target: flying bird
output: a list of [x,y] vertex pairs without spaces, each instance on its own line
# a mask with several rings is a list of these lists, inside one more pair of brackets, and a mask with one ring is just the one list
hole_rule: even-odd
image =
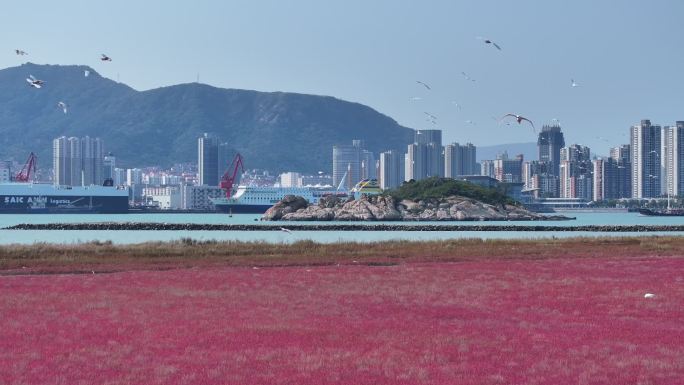
[[99,60],[103,61],[107,61],[111,62],[112,60],[111,58],[104,54],[101,54],[101,59]]
[[427,84],[421,81],[417,81],[419,80],[415,81],[419,84],[423,85],[426,89],[431,90],[431,87]]
[[67,106],[65,102],[61,101],[57,103],[57,106],[63,110],[64,114],[67,114]]
[[580,85],[574,81],[574,79],[571,79],[571,87],[577,87]]
[[286,228],[282,227],[280,227],[280,231],[282,231],[289,234],[292,234],[292,231]]
[[84,77],[88,77],[90,73],[90,71],[88,70],[84,70]]
[[419,101],[423,99],[422,97],[410,97],[409,100],[412,101]]
[[27,55],[27,52],[24,51],[19,49],[15,49],[15,51],[16,55],[23,56],[23,55]]
[[477,37],[478,39],[483,41],[484,43],[489,45],[490,44],[497,48],[498,50],[502,50],[500,46],[491,40],[486,38],[481,37]]
[[461,105],[455,101],[450,102],[459,110],[461,110]]
[[33,75],[29,75],[29,78],[26,78],[26,80],[29,84],[29,86],[36,88],[41,88],[42,86],[45,82],[42,80],[36,79]]
[[465,123],[473,125],[477,125],[476,124],[474,121],[470,120],[466,120]]
[[521,124],[523,120],[529,122],[532,127],[534,133],[535,132],[536,134],[536,129],[532,121],[522,116],[510,113],[505,115],[499,120],[503,121],[506,117],[511,117],[515,118],[518,124]]
[[427,112],[424,112],[424,114],[425,114],[433,120],[437,120],[437,117],[434,115]]
[[654,298],[655,296],[655,294],[650,293],[646,293],[644,296],[644,298]]
[[461,73],[466,80],[470,81],[475,82],[475,79],[470,78],[465,72],[461,72]]

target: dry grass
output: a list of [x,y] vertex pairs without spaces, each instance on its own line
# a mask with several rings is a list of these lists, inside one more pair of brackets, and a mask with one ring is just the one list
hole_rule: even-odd
[[131,245],[117,245],[99,242],[70,245],[46,244],[0,246],[0,274],[67,272],[115,271],[182,268],[196,266],[288,266],[350,264],[386,265],[415,262],[450,262],[492,259],[533,259],[613,257],[676,256],[684,255],[684,237],[644,237],[551,239],[539,240],[486,240],[474,239],[420,242],[402,241],[392,241],[373,243],[344,243],[324,244],[311,241],[302,241],[291,244],[276,244],[261,242],[240,242],[194,241],[188,238],[177,242],[154,242]]

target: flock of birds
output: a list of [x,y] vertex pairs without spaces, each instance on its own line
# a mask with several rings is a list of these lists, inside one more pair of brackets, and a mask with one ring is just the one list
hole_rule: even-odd
[[[37,78],[30,74],[26,80],[29,86],[36,89],[40,89],[45,85],[46,81]],[[68,111],[68,105],[63,101],[58,101],[56,105],[66,115]],[[105,54],[101,54],[100,60],[104,62],[112,62],[112,58]],[[19,49],[15,49],[15,54],[19,56],[24,56],[29,54],[26,51]],[[90,70],[84,70],[84,77],[88,77],[90,74]]]
[[[531,119],[516,113],[507,113],[500,117],[492,117],[500,124],[510,125],[511,122],[517,122],[519,125],[524,123],[529,125],[534,133],[537,133],[535,125]],[[478,36],[477,39],[481,41],[486,45],[490,46],[499,51],[503,50],[501,45],[489,38]],[[424,111],[426,121],[434,125],[437,125],[437,118],[434,114]],[[416,80],[416,83],[423,87],[427,91],[431,91],[432,87],[424,81]],[[461,74],[466,81],[473,82],[477,81],[465,72],[462,71]],[[573,88],[579,87],[579,84],[574,79],[570,79],[570,87]],[[410,101],[419,101],[424,99],[419,96],[414,96],[409,98]],[[476,124],[473,120],[466,120],[465,123],[472,125]],[[454,101],[451,102],[460,110],[461,109],[461,105]]]

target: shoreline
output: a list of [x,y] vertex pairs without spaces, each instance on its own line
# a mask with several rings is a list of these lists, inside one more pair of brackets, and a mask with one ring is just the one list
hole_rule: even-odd
[[372,231],[457,231],[461,232],[506,231],[537,232],[535,231],[581,232],[684,232],[684,225],[583,225],[571,226],[549,225],[486,225],[434,224],[388,224],[366,224],[356,223],[334,224],[241,224],[209,224],[187,223],[119,222],[100,222],[98,223],[58,223],[36,224],[19,224],[2,228],[2,230],[52,230],[69,231],[88,230],[111,231],[227,231]]

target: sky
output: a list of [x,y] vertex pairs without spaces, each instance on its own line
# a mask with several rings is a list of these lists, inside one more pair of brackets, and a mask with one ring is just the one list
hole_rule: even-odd
[[[590,146],[595,153],[607,155],[609,147],[628,142],[628,128],[644,118],[665,126],[684,119],[684,30],[680,27],[684,1],[537,0],[501,1],[316,0],[132,1],[86,1],[64,0],[8,2],[3,5],[3,21],[0,26],[0,69],[25,63],[90,65],[102,75],[141,90],[197,81],[218,87],[328,95],[369,106],[413,129],[443,129],[443,142],[472,142],[478,146],[537,141],[530,126],[500,123],[500,118],[509,112],[530,118],[538,128],[557,119],[565,134],[566,144],[578,143]],[[477,38],[486,37],[501,45],[501,51]],[[98,60],[102,52],[114,59],[106,63]],[[437,117],[436,124],[426,120],[426,112]],[[14,49],[26,50],[28,56],[15,56]],[[571,78],[580,86],[571,88]],[[430,85],[430,91],[416,81]]]

